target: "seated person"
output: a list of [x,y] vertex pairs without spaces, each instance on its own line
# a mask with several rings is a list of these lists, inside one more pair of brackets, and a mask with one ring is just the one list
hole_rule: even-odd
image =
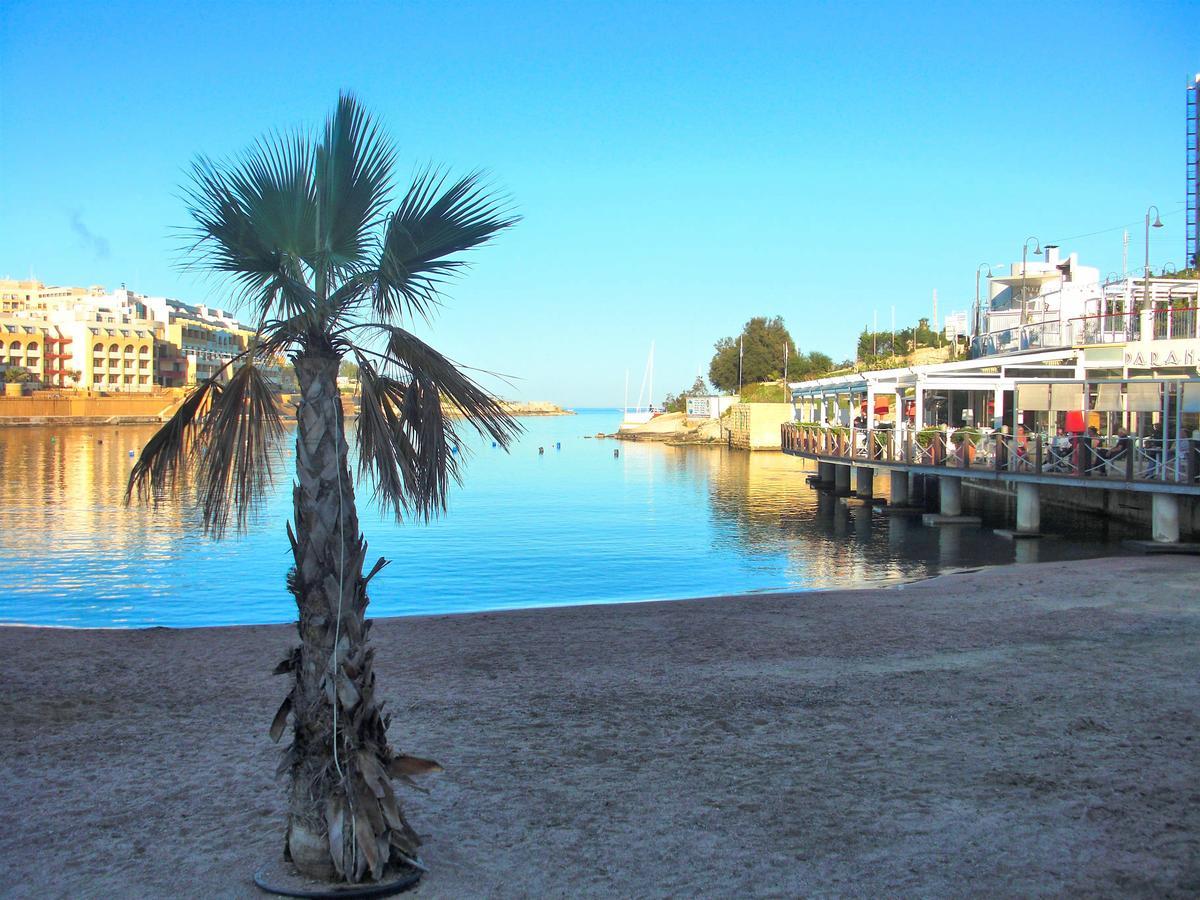
[[1052,469],[1061,470],[1070,467],[1070,460],[1072,449],[1072,440],[1062,428],[1058,428],[1056,433],[1050,441],[1050,456]]
[[1123,427],[1119,427],[1117,431],[1115,444],[1111,451],[1107,454],[1107,461],[1112,462],[1123,459],[1129,455],[1133,441],[1127,429]]
[[1106,458],[1102,445],[1102,440],[1095,426],[1088,426],[1084,436],[1080,439],[1081,447],[1080,464],[1084,474],[1090,474],[1094,472],[1103,472]]

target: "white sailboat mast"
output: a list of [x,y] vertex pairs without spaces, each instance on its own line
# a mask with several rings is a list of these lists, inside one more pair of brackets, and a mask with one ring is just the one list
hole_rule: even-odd
[[652,340],[650,347],[649,359],[648,363],[649,369],[649,393],[647,399],[647,404],[648,408],[652,406],[653,388],[653,374],[654,352],[654,341]]

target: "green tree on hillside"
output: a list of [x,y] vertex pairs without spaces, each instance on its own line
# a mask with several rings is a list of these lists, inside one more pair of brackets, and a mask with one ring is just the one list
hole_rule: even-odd
[[709,378],[714,387],[729,394],[738,390],[739,338],[743,384],[782,379],[785,371],[785,347],[787,355],[786,370],[789,379],[814,377],[832,368],[832,360],[823,353],[800,354],[781,316],[772,318],[756,317],[747,322],[740,336],[721,338],[715,345],[715,353],[710,363]]

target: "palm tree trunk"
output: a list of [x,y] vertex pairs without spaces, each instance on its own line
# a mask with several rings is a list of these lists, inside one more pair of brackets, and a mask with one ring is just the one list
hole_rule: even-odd
[[342,406],[336,382],[339,361],[335,353],[308,350],[295,360],[302,398],[298,408],[294,505],[295,530],[291,536],[295,564],[287,582],[298,603],[300,645],[278,670],[293,673],[293,689],[277,716],[272,735],[277,737],[289,708],[293,717],[293,742],[279,768],[291,774],[286,853],[301,872],[321,879],[358,881],[367,874],[379,878],[396,848],[405,856],[415,856],[418,840],[402,815],[389,781],[388,768],[394,755],[387,743],[386,725],[374,696],[373,651],[368,648],[367,595],[363,567],[366,550],[359,528],[347,455]]

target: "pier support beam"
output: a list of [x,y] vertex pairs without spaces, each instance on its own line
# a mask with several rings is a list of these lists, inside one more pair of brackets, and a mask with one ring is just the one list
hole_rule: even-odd
[[962,479],[942,475],[938,479],[939,499],[939,513],[922,515],[922,523],[928,526],[953,525],[978,525],[981,521],[980,517],[963,515],[962,508]]
[[913,489],[914,482],[920,486],[916,476],[904,471],[891,470],[889,474],[890,484],[890,497],[887,504],[883,509],[884,514],[890,516],[897,516],[920,515],[924,513],[924,507],[920,500],[918,492]]
[[996,535],[1010,539],[1035,538],[1040,537],[1040,497],[1038,484],[1019,482],[1015,485],[1016,491],[1016,529],[996,529]]
[[850,466],[846,465],[833,464],[834,468],[834,482],[835,492],[839,494],[850,494]]
[[961,478],[939,477],[939,514],[944,517],[958,517],[962,515],[962,493]]
[[1016,529],[1019,534],[1037,534],[1040,529],[1040,498],[1038,484],[1021,482],[1016,485]]
[[1179,509],[1179,498],[1173,494],[1155,493],[1152,498],[1152,538],[1155,543],[1178,543],[1180,538]]
[[818,462],[818,485],[824,487],[832,487],[834,483],[834,464],[826,462]]
[[873,478],[874,470],[869,467],[864,467],[860,466],[855,469],[855,493],[858,498],[871,499],[873,495]]

